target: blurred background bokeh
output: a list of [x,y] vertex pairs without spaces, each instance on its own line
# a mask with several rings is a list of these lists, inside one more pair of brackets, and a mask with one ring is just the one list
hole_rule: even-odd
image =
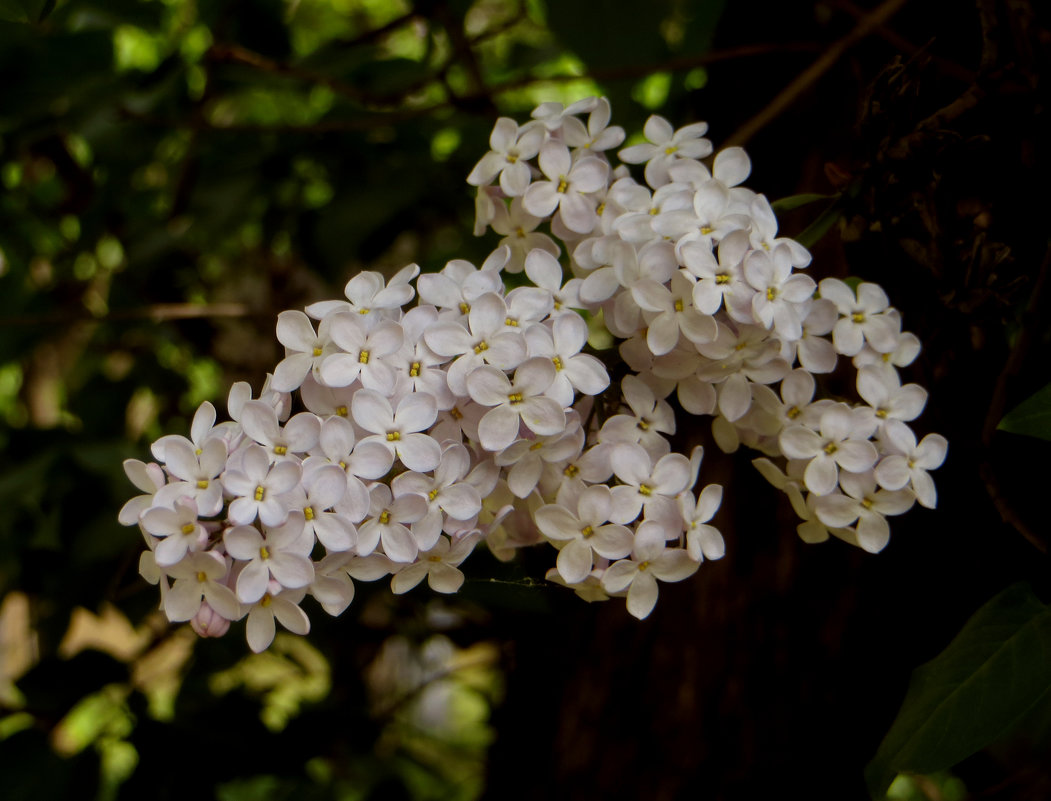
[[[1051,442],[995,430],[1004,414],[1050,381],[1048,300],[1048,7],[1031,0],[794,0],[762,4],[706,0],[41,0],[0,0],[0,628],[0,799],[489,799],[867,798],[863,772],[895,716],[914,668],[939,653],[977,608],[1005,586],[1024,579],[1049,598],[1047,488]],[[168,627],[137,567],[142,535],[115,520],[133,489],[120,467],[164,432],[185,433],[197,404],[210,399],[222,410],[230,383],[247,379],[256,390],[281,355],[273,331],[278,312],[339,295],[346,280],[362,268],[391,272],[413,261],[431,271],[458,257],[481,263],[496,238],[473,236],[473,191],[465,181],[499,115],[524,120],[537,102],[609,96],[617,123],[636,136],[651,112],[680,125],[706,119],[714,145],[744,144],[754,161],[749,186],[773,199],[809,192],[839,198],[787,213],[781,230],[797,235],[820,218],[828,227],[814,246],[813,277],[852,276],[882,284],[925,350],[905,374],[931,391],[916,431],[948,436],[950,457],[936,475],[940,506],[895,519],[887,551],[873,557],[837,541],[809,547],[797,539],[792,511],[740,453],[727,458],[709,447],[702,480],[727,486],[717,523],[727,536],[728,554],[685,583],[663,587],[656,613],[640,624],[617,602],[589,605],[540,579],[553,553],[531,554],[509,566],[476,553],[460,596],[444,599],[422,587],[401,598],[366,583],[341,619],[314,614],[309,638],[280,634],[269,653],[250,656],[239,624],[222,640],[198,640],[187,627]],[[1022,727],[947,772],[895,784],[896,798],[1051,798],[1048,695]],[[680,416],[680,443],[708,442],[708,422]]]

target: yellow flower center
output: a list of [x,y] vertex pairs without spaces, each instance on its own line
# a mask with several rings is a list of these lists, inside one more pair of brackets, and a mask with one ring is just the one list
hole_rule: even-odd
[[581,534],[585,539],[590,537],[594,535],[594,530],[591,525],[587,525],[581,529]]
[[267,560],[271,557],[269,551],[265,545],[260,548],[260,556],[263,560]]
[[414,378],[420,376],[421,364],[418,362],[413,362],[410,367],[409,375]]
[[364,364],[368,364],[370,355],[368,350],[361,350],[359,354],[359,363]]
[[483,340],[476,345],[473,349],[476,355],[478,355],[485,351],[489,349],[487,342]]
[[390,519],[390,511],[384,510],[379,517],[379,522],[384,525],[389,523]]
[[433,502],[439,494],[439,488],[435,488],[428,492],[428,499]]
[[209,480],[198,480],[196,483],[197,488],[203,490],[208,488],[209,484]]
[[578,475],[580,471],[579,467],[573,464],[569,464],[563,471],[564,475],[569,478],[574,478]]
[[459,307],[460,313],[465,315],[469,313],[471,309],[470,305],[465,302],[460,302]]
[[323,351],[322,347],[317,347],[315,346],[312,351],[313,357],[318,357],[322,355]]
[[561,176],[558,183],[557,188],[557,192],[560,194],[565,193],[568,189],[568,183],[567,179],[563,176]]
[[254,500],[258,502],[263,500],[265,495],[265,487],[259,485],[256,489],[254,495]]
[[557,371],[561,371],[564,366],[562,361],[559,356],[554,356],[556,357],[552,357],[552,361]]
[[455,420],[460,420],[463,418],[463,414],[458,408],[454,406],[449,412],[451,417]]
[[182,526],[181,530],[184,535],[188,535],[192,533],[196,530],[196,525],[188,523]]
[[645,484],[639,484],[639,493],[644,496],[648,497],[652,495],[652,488]]
[[276,445],[273,449],[275,454],[280,455],[285,455],[287,452],[287,447],[283,445]]
[[207,581],[207,574],[203,571],[197,571],[196,578],[199,583],[203,583]]
[[386,439],[389,443],[390,442],[400,441],[400,432],[397,431],[387,432]]
[[310,521],[314,519],[315,515],[313,508],[310,506],[304,507],[304,516],[307,521]]
[[343,417],[347,417],[349,411],[346,406],[338,406],[335,411],[338,416]]
[[524,398],[522,393],[512,393],[508,395],[509,402],[513,405],[522,403]]

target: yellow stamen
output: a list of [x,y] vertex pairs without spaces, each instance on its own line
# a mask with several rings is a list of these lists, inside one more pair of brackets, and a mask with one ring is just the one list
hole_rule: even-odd
[[600,205],[596,208],[596,214],[601,217],[604,211],[606,206],[606,202],[598,204]]
[[518,404],[523,402],[523,397],[522,393],[512,393],[508,395],[509,402],[512,404]]
[[259,603],[261,607],[265,608],[270,605],[272,600],[272,596],[268,593],[263,596]]
[[382,524],[388,524],[390,520],[390,514],[388,510],[384,510],[379,517],[379,522]]
[[826,454],[830,455],[834,454],[838,450],[838,446],[833,442],[829,442],[823,449]]
[[563,370],[564,366],[562,361],[559,356],[554,356],[556,357],[552,357],[552,361],[557,371]]
[[470,305],[465,302],[460,302],[459,307],[460,313],[465,315],[469,313],[471,309]]
[[568,182],[564,176],[560,177],[558,185],[556,191],[561,194],[566,192],[568,189]]
[[795,419],[801,414],[801,410],[798,407],[794,406],[787,410],[786,415],[789,419]]
[[650,427],[650,423],[644,419],[639,419],[637,423],[637,428],[643,431],[647,431]]
[[777,291],[775,287],[768,287],[766,292],[766,296],[767,300],[771,302],[775,300],[777,296]]
[[683,300],[677,299],[674,303],[674,310],[677,312],[683,312],[684,308]]
[[314,347],[312,353],[313,357],[318,357],[322,355],[323,351],[324,350],[320,347]]
[[874,503],[871,499],[866,497],[861,501],[861,505],[866,509],[871,509]]
[[435,500],[439,493],[439,489],[435,488],[428,492],[428,498],[431,502]]
[[460,420],[463,418],[463,414],[458,408],[454,406],[449,412],[451,417],[455,420]]
[[315,515],[313,508],[307,505],[304,510],[304,516],[307,521],[310,521],[314,519]]
[[359,314],[362,315],[367,315],[370,311],[370,309],[366,308],[362,308],[364,309],[359,309]]
[[260,557],[264,560],[270,559],[270,554],[266,546],[262,546],[260,549]]
[[677,146],[670,145],[665,147],[664,151],[666,155],[673,155],[677,150]]
[[187,523],[182,526],[181,530],[184,535],[188,535],[192,533],[196,530],[196,525]]
[[285,455],[287,452],[287,447],[282,445],[277,445],[273,448],[275,455]]
[[715,281],[717,285],[724,285],[730,282],[731,278],[728,274],[717,274],[715,277]]
[[441,561],[441,557],[438,555],[432,555],[428,557],[428,561],[436,563]]
[[590,524],[581,529],[581,533],[584,538],[590,538],[594,533],[594,529]]
[[714,228],[706,225],[702,225],[699,232],[703,235],[708,235],[714,232]]
[[505,159],[511,164],[515,164],[518,160],[518,156],[514,154],[508,154]]
[[508,316],[505,320],[505,325],[512,327],[518,327],[518,321]]
[[409,375],[414,378],[420,376],[421,364],[418,362],[413,362],[410,367]]
[[387,432],[386,438],[388,442],[394,442],[400,440],[400,432],[397,431]]
[[538,450],[543,447],[543,441],[537,441],[532,444],[529,449],[530,451],[534,451]]
[[651,565],[650,561],[644,561],[638,565],[638,568],[640,572],[646,570]]
[[265,495],[265,487],[259,485],[256,489],[254,494],[254,498],[257,502],[263,500]]
[[359,354],[359,363],[364,364],[368,364],[370,355],[368,350],[361,350]]
[[198,480],[196,483],[197,488],[203,490],[208,488],[209,484],[209,480]]
[[580,473],[580,468],[574,464],[569,464],[563,471],[564,475],[569,478],[574,478]]
[[515,229],[515,233],[518,238],[523,239],[526,237],[526,233],[523,228],[520,226]]
[[349,411],[346,406],[338,406],[335,411],[337,415],[343,417],[347,417]]
[[196,448],[195,451],[195,455],[196,455],[200,456],[203,452],[203,449],[199,448]]
[[645,484],[639,484],[639,493],[644,496],[648,497],[652,495],[652,488]]
[[852,321],[857,324],[861,324],[865,322],[865,317],[864,313],[860,312],[853,312],[851,316]]
[[207,581],[207,574],[203,571],[197,571],[196,578],[199,583],[203,583]]
[[473,350],[478,355],[485,351],[489,349],[488,343],[483,340],[476,345]]

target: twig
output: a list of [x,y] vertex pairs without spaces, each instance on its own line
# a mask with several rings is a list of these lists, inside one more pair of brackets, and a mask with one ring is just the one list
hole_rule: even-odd
[[742,145],[788,108],[838,61],[848,49],[880,27],[905,4],[908,0],[886,0],[881,5],[858,21],[852,31],[829,47],[813,64],[794,79],[764,108],[749,120],[726,142],[725,146]]
[[189,303],[157,304],[136,309],[119,310],[99,316],[89,314],[73,315],[67,312],[57,312],[49,314],[27,315],[0,318],[0,328],[9,327],[24,327],[68,323],[74,320],[106,321],[148,319],[158,322],[187,319],[231,317],[271,316],[269,311],[252,310],[244,303],[229,302],[202,305]]
[[[1034,283],[1029,303],[1023,315],[1021,331],[996,382],[982,431],[982,445],[987,454],[991,448],[993,437],[1006,409],[1008,381],[1021,371],[1028,352],[1035,338],[1034,328],[1041,320],[1041,307],[1051,265],[1051,246],[1049,244]],[[979,470],[989,496],[1004,522],[1012,526],[1031,544],[1044,554],[1048,553],[1048,544],[1025,523],[1004,496],[994,468],[989,459],[984,459]]]

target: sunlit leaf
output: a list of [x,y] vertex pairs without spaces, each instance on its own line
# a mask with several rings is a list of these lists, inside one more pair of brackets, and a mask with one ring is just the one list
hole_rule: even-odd
[[1003,738],[1039,703],[1051,698],[1051,608],[1037,599],[1028,585],[1020,584],[1008,588],[979,609],[942,653],[915,671],[901,709],[865,774],[872,797],[882,798],[895,776],[902,772],[930,773],[948,768],[988,745]]

